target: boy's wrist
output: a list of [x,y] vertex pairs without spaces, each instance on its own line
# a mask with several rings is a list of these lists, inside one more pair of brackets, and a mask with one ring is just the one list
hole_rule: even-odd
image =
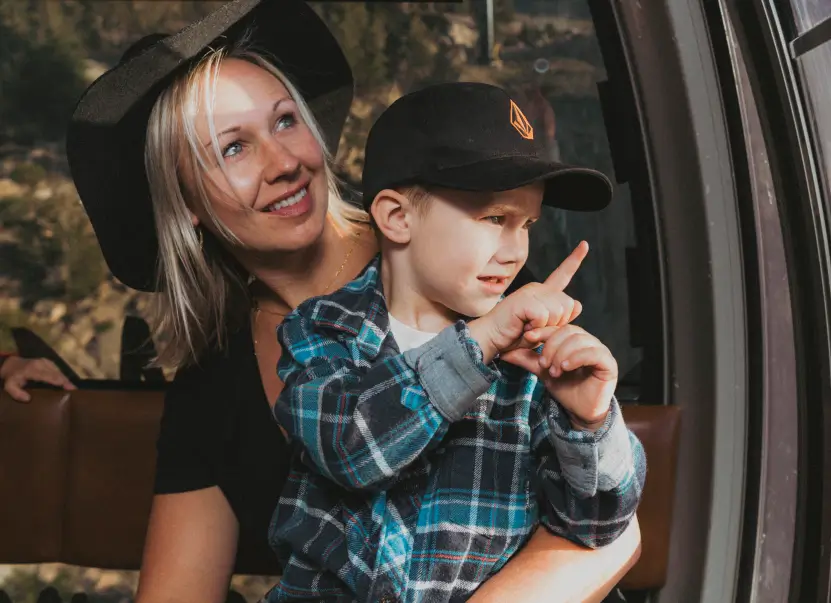
[[600,417],[595,417],[591,420],[584,419],[568,409],[565,409],[567,415],[573,427],[578,430],[594,432],[598,430],[604,426],[611,409],[607,408],[606,412]]
[[498,352],[492,341],[490,324],[489,326],[487,319],[483,318],[478,318],[468,323],[468,329],[473,339],[479,346],[482,352],[484,364],[489,364],[494,358]]

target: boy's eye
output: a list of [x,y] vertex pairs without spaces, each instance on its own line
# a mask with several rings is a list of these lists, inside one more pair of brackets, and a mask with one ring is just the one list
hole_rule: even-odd
[[530,220],[526,222],[524,226],[525,229],[530,229],[536,222],[536,220]]
[[498,216],[494,215],[496,216],[489,216],[485,218],[487,220],[494,224],[499,225],[503,225],[505,220],[505,216]]

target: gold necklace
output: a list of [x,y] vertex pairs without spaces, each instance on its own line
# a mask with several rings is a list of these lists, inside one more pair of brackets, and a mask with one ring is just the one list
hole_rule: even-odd
[[[354,250],[357,246],[358,240],[360,237],[360,232],[353,236],[354,240],[352,245],[346,254],[342,263],[332,279],[321,294],[326,294],[341,274],[348,262]],[[257,355],[257,339],[256,334],[259,315],[262,309],[258,300],[254,299],[254,315],[252,328],[254,333],[254,346],[255,358]],[[262,310],[268,314],[284,317],[293,310],[290,309],[289,312],[279,312],[266,310]]]

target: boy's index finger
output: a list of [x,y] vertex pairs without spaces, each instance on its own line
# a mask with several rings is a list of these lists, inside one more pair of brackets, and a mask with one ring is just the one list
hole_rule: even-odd
[[568,257],[553,271],[545,281],[544,285],[561,292],[566,288],[580,267],[582,262],[587,255],[589,248],[587,241],[581,241]]

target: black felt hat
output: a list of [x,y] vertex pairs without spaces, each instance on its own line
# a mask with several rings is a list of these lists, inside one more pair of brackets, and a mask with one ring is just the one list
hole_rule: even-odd
[[101,76],[86,91],[75,108],[67,133],[67,155],[72,176],[111,273],[128,286],[145,291],[154,291],[159,250],[144,160],[146,128],[151,110],[159,95],[172,80],[214,45],[237,38],[249,29],[253,49],[266,53],[298,89],[310,107],[321,128],[329,150],[335,153],[353,96],[353,75],[342,50],[326,25],[306,3],[299,0],[233,0],[175,34],[154,34],[141,39],[127,50],[118,65]]
[[569,210],[594,211],[605,208],[611,201],[613,188],[610,180],[602,173],[593,169],[563,164],[549,159],[543,143],[520,108],[503,89],[489,84],[452,82],[432,85],[398,98],[378,119],[370,131],[366,147],[363,180],[364,203],[368,211],[377,193],[386,188],[415,184],[470,191],[501,191],[514,189],[538,181],[545,181],[544,204]]

